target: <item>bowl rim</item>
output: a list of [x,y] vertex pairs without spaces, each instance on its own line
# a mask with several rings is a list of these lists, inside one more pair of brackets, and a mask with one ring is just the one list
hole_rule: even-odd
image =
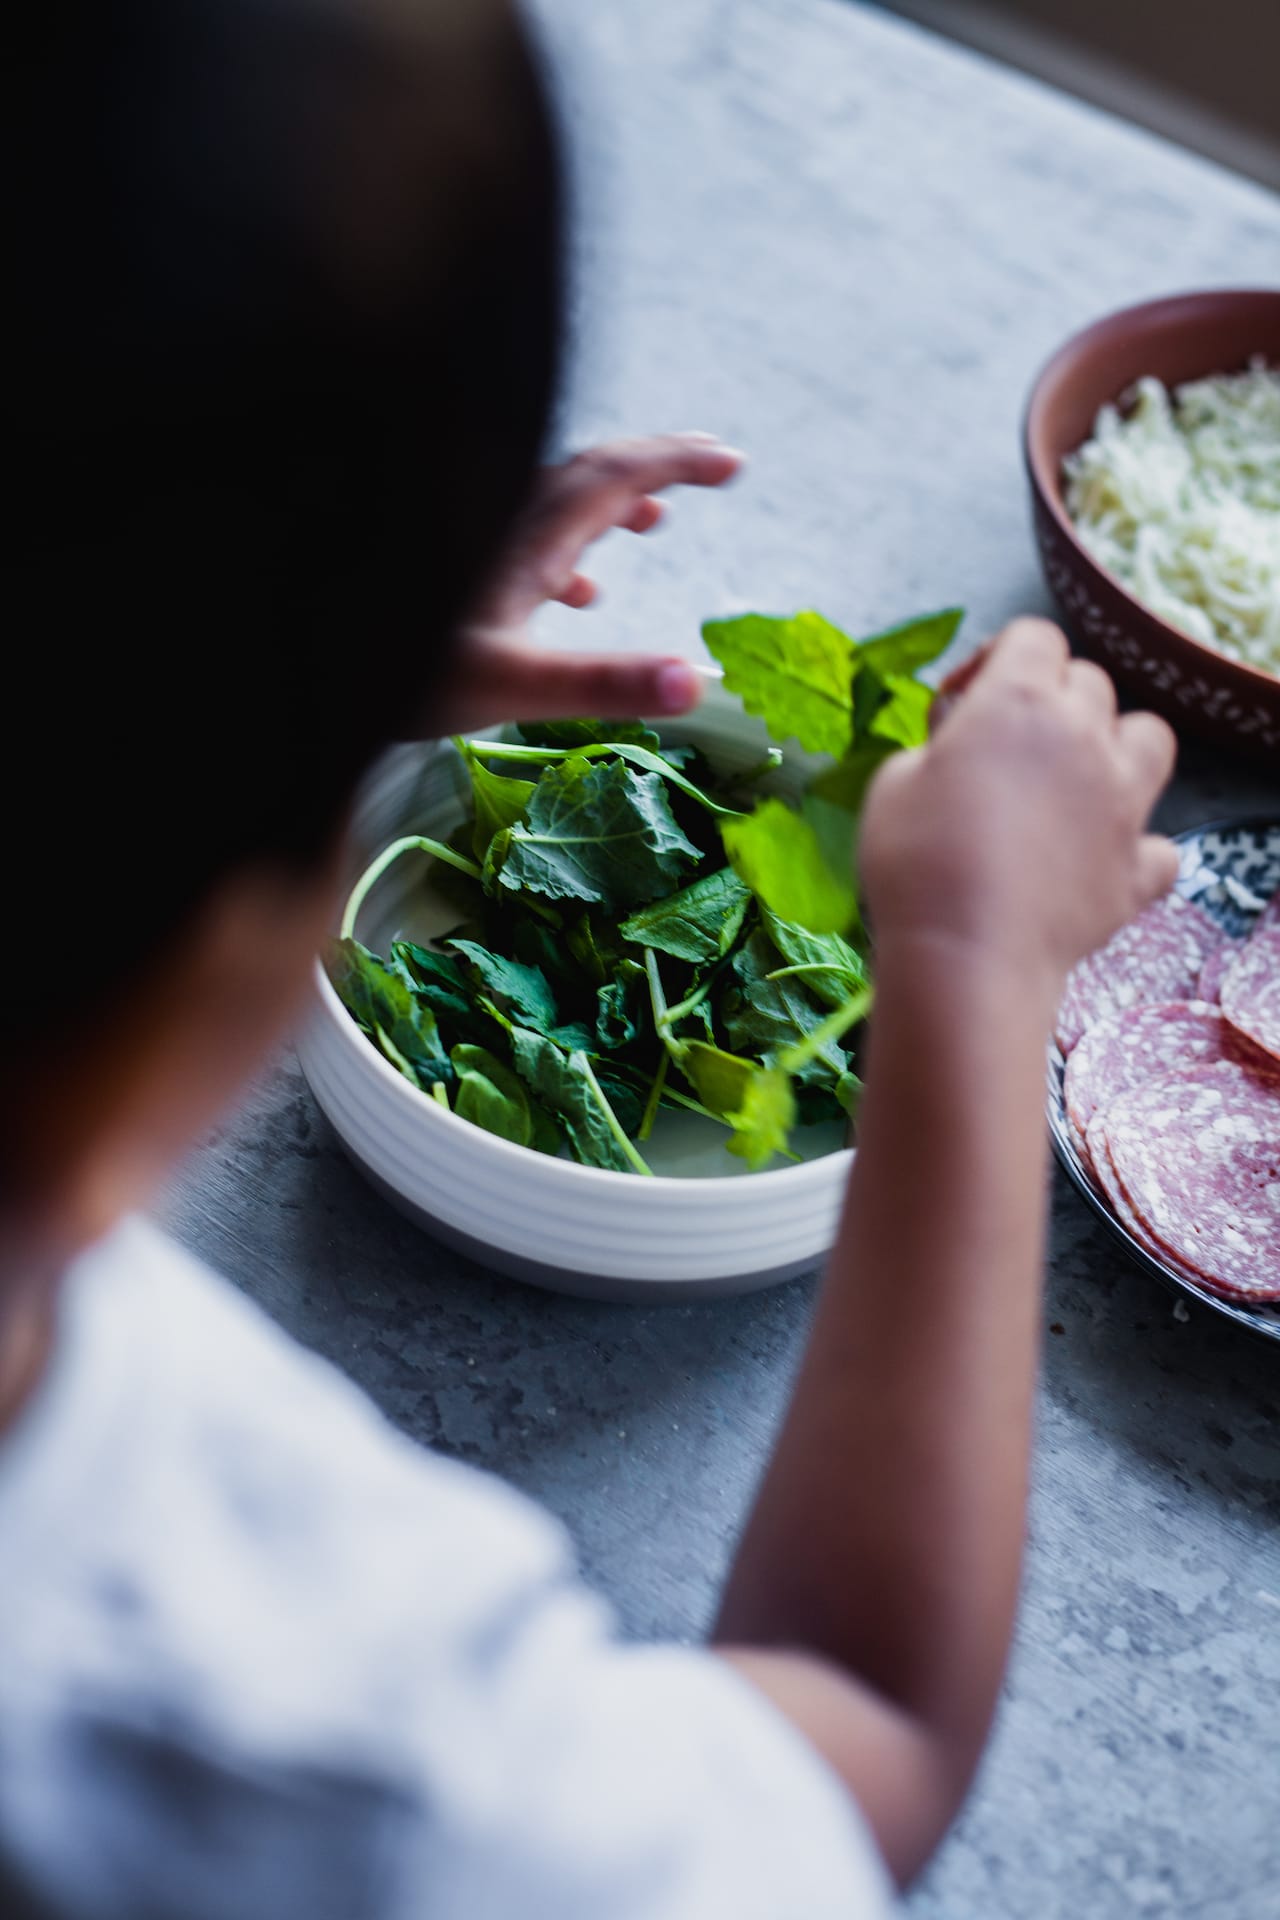
[[1060,471],[1052,471],[1040,441],[1039,426],[1049,399],[1087,347],[1119,323],[1148,323],[1232,301],[1259,301],[1280,309],[1280,289],[1259,286],[1210,289],[1169,295],[1107,312],[1066,338],[1041,367],[1032,384],[1024,408],[1021,435],[1024,460],[1033,491],[1084,568],[1155,626],[1167,644],[1188,648],[1229,675],[1239,676],[1242,687],[1274,696],[1280,687],[1278,676],[1222,652],[1172,624],[1136,598],[1127,585],[1084,546],[1063,502]]
[[[487,1132],[449,1110],[406,1080],[361,1032],[337,995],[319,954],[313,958],[313,1018],[317,1005],[349,1057],[367,1071],[371,1066],[376,1081],[404,1106],[405,1115],[426,1116],[425,1126],[443,1128],[442,1141],[452,1138],[472,1152],[489,1155],[495,1171],[516,1173],[540,1162],[549,1178],[579,1183],[602,1199],[607,1192],[653,1192],[668,1201],[703,1194],[708,1201],[742,1199],[745,1183],[786,1181],[791,1190],[824,1186],[837,1168],[845,1176],[856,1150],[847,1146],[798,1164],[733,1174],[685,1176],[655,1173],[647,1177],[619,1170],[587,1166],[574,1160],[545,1155]],[[709,685],[721,686],[725,676],[717,664],[693,661],[689,663]],[[688,720],[696,722],[698,707],[683,715],[658,716],[654,723]],[[425,750],[448,743],[444,739],[404,743]]]

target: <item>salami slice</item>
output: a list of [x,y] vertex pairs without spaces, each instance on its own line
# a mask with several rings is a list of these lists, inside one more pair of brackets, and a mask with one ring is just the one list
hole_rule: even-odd
[[1138,1244],[1178,1275],[1199,1288],[1207,1285],[1205,1278],[1157,1241],[1133,1209],[1115,1171],[1105,1132],[1105,1115],[1099,1113],[1089,1125],[1086,1144],[1090,1164],[1116,1218]]
[[1087,1165],[1092,1163],[1087,1133],[1096,1114],[1108,1108],[1118,1096],[1149,1081],[1164,1079],[1186,1068],[1255,1052],[1250,1043],[1239,1038],[1216,1006],[1194,1000],[1140,1006],[1092,1024],[1068,1057],[1062,1090],[1072,1136]]
[[1222,983],[1221,992],[1223,1010],[1231,1024],[1280,1063],[1280,927],[1279,923],[1256,930],[1235,958]]
[[1063,1054],[1068,1054],[1095,1020],[1144,1004],[1193,999],[1202,967],[1226,936],[1203,910],[1174,892],[1155,901],[1100,949],[1081,962],[1070,974],[1057,1016],[1056,1037]]
[[1243,942],[1235,939],[1225,939],[1209,956],[1200,972],[1195,997],[1199,1000],[1211,1003],[1219,1003],[1222,980],[1242,948]]
[[1280,1300],[1280,1075],[1221,1060],[1137,1087],[1120,1096],[1096,1120],[1095,1162],[1104,1145],[1113,1171],[1130,1209],[1153,1240],[1213,1291],[1256,1302]]
[[1280,891],[1273,895],[1263,908],[1256,921],[1253,931],[1257,932],[1267,928],[1280,926]]

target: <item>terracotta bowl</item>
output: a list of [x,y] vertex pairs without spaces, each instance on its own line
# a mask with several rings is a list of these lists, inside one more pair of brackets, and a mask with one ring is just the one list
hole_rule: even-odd
[[1025,420],[1024,449],[1031,490],[1035,531],[1047,584],[1079,645],[1107,668],[1121,689],[1141,704],[1162,712],[1177,728],[1262,757],[1280,755],[1280,678],[1221,655],[1148,611],[1082,547],[1063,502],[1062,459],[1089,438],[1100,406],[1120,399],[1139,377],[1153,374],[1170,387],[1201,376],[1242,370],[1254,355],[1280,366],[1280,291],[1215,291],[1169,298],[1122,310],[1093,324],[1069,340],[1046,365],[1032,390]]

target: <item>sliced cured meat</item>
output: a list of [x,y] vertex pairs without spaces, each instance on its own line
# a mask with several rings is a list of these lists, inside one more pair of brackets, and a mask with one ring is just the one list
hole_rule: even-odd
[[1226,936],[1202,909],[1173,892],[1154,902],[1101,948],[1081,962],[1070,974],[1058,1012],[1055,1036],[1063,1053],[1068,1055],[1087,1028],[1097,1020],[1140,1004],[1193,999],[1202,967]]
[[1149,1081],[1164,1079],[1185,1068],[1255,1052],[1251,1045],[1238,1036],[1217,1007],[1195,1000],[1140,1006],[1092,1024],[1068,1057],[1062,1088],[1071,1133],[1087,1165],[1092,1160],[1087,1131],[1097,1112],[1107,1109],[1118,1096]]
[[1221,1060],[1139,1086],[1118,1097],[1093,1123],[1095,1163],[1103,1148],[1130,1209],[1152,1240],[1215,1292],[1256,1302],[1280,1300],[1280,1075]]
[[1263,908],[1255,923],[1254,932],[1270,927],[1280,926],[1280,892],[1276,892],[1270,899]]
[[1280,1063],[1280,923],[1256,930],[1237,955],[1222,981],[1221,996],[1223,1010],[1231,1024]]
[[1200,972],[1195,997],[1199,1000],[1211,1003],[1219,1002],[1223,977],[1241,950],[1243,942],[1229,938],[1224,940],[1209,956]]
[[1086,1144],[1090,1165],[1115,1217],[1137,1243],[1181,1277],[1201,1288],[1207,1284],[1203,1275],[1189,1266],[1156,1240],[1133,1209],[1115,1171],[1105,1133],[1105,1115],[1099,1113],[1089,1125]]

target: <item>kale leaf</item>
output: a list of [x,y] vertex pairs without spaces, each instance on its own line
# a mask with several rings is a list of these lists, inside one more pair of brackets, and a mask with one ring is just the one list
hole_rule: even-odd
[[803,924],[817,933],[845,933],[857,919],[857,900],[848,866],[842,874],[828,863],[814,823],[780,799],[772,796],[758,803],[752,815],[721,825],[724,847],[736,873],[764,905],[785,919]]
[[623,939],[695,964],[715,961],[727,953],[737,937],[751,899],[751,891],[730,868],[721,868],[658,900],[628,918],[618,929]]
[[793,736],[807,751],[841,757],[851,744],[853,653],[849,637],[818,613],[806,610],[786,619],[751,613],[733,619],[704,622],[701,633],[709,651],[724,669],[724,686],[740,696],[746,711],[763,719],[772,737],[781,743]]
[[523,823],[497,834],[493,846],[503,845],[494,863],[498,885],[514,893],[526,889],[549,898],[599,902],[613,912],[651,901],[700,858],[699,851],[675,823],[661,777],[637,773],[619,759],[593,763],[577,757],[547,767],[538,781]]
[[329,976],[343,1003],[392,1064],[415,1084],[428,1091],[436,1082],[447,1084],[454,1078],[450,1061],[441,1041],[433,1012],[416,993],[409,977],[396,963],[388,965],[352,937],[332,941],[326,960]]

